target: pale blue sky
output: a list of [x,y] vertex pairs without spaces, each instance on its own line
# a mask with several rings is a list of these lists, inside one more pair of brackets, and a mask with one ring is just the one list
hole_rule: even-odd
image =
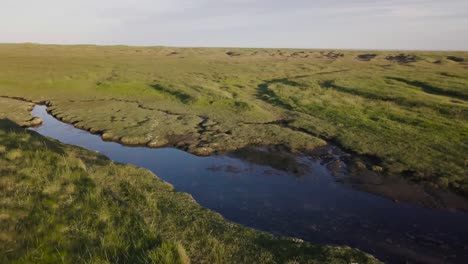
[[185,46],[265,47],[336,48],[359,49],[413,49],[468,50],[468,0],[384,0],[378,1],[360,0],[201,0],[37,0],[0,0],[0,42],[30,42],[72,44],[76,43]]

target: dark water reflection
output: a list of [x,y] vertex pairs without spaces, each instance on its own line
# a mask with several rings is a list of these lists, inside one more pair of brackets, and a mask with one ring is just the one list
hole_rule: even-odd
[[399,263],[408,260],[425,263],[468,263],[468,214],[459,212],[450,212],[430,209],[404,203],[395,203],[387,199],[359,191],[337,182],[328,169],[317,161],[306,157],[275,156],[267,153],[262,157],[262,152],[247,150],[227,155],[200,157],[172,148],[153,149],[141,147],[127,147],[115,143],[102,141],[100,137],[58,121],[46,113],[46,106],[36,106],[33,111],[33,115],[44,119],[43,125],[33,130],[66,143],[101,152],[116,162],[132,164],[149,169],[166,181],[174,185],[177,190],[189,193],[203,206],[218,212],[228,219],[244,225],[279,234],[297,237],[316,243],[348,245],[362,249],[390,263]]

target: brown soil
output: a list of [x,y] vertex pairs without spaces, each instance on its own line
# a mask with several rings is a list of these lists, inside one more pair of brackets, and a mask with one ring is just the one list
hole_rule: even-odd
[[393,55],[391,55],[386,57],[386,59],[390,61],[395,62],[402,64],[405,64],[415,62],[418,60],[418,57],[414,55],[405,54],[401,53],[401,54],[391,56]]
[[237,52],[232,51],[228,51],[227,53],[226,51],[226,55],[233,57],[236,56],[240,56],[241,54]]
[[453,56],[447,56],[446,58],[449,60],[456,62],[464,62],[464,58]]
[[376,54],[361,54],[357,56],[357,59],[363,61],[370,61],[376,57],[378,55]]
[[345,56],[344,55],[343,53],[342,53],[331,51],[327,53],[323,52],[320,52],[321,56],[329,59],[337,59]]

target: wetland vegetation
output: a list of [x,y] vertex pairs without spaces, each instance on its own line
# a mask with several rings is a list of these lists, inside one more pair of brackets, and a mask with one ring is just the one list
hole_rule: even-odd
[[220,215],[198,205],[189,194],[174,191],[173,187],[146,170],[128,165],[118,164],[95,152],[63,144],[23,129],[11,121],[2,119],[0,125],[0,263],[242,263],[378,263],[376,259],[357,250],[346,247],[317,246],[295,239],[275,236],[228,222]]
[[[0,92],[3,97],[18,97],[35,102],[47,102],[51,113],[59,119],[95,133],[100,133],[104,139],[131,145],[147,145],[151,147],[174,146],[199,155],[203,155],[240,149],[249,145],[282,145],[293,151],[308,151],[325,145],[328,140],[363,157],[372,157],[374,164],[358,161],[365,166],[388,174],[399,175],[410,181],[434,188],[450,189],[466,196],[468,192],[467,162],[468,144],[467,100],[468,70],[467,52],[388,52],[298,50],[143,47],[113,46],[62,46],[25,44],[19,45],[1,44],[0,49]],[[15,111],[4,110],[24,125],[33,121],[27,112],[29,106],[19,101]]]
[[[0,118],[6,118],[22,126],[37,126],[42,122],[29,113],[35,103],[47,104],[51,114],[62,121],[100,135],[105,140],[131,145],[154,147],[173,146],[200,156],[231,151],[262,165],[264,161],[250,154],[249,146],[273,146],[277,149],[323,156],[322,150],[332,143],[352,154],[345,162],[351,176],[350,181],[368,191],[399,199],[415,200],[383,186],[388,179],[412,186],[407,193],[414,193],[414,187],[425,195],[435,196],[441,207],[452,207],[448,195],[468,197],[468,104],[468,52],[323,51],[317,50],[139,47],[123,46],[0,44]],[[39,137],[34,134],[22,132],[10,124],[3,132],[2,175],[3,196],[16,191],[21,199],[3,206],[9,210],[2,214],[5,245],[19,248],[5,255],[5,260],[26,260],[30,258],[59,256],[65,259],[73,259],[76,249],[84,263],[106,259],[110,262],[136,260],[144,263],[159,257],[181,262],[191,258],[194,262],[255,261],[264,262],[307,261],[375,261],[353,249],[299,244],[228,223],[218,215],[202,208],[184,194],[178,193],[146,171],[113,163],[98,155],[42,138],[33,144],[20,143]],[[60,240],[60,232],[78,232],[77,236],[92,244],[94,248],[82,248]],[[15,229],[31,217],[37,231],[34,239]],[[74,210],[82,210],[84,218],[76,222],[82,229],[67,224]],[[101,225],[88,220],[101,210],[111,220]],[[115,239],[125,234],[130,237],[120,245]],[[18,160],[32,165],[19,169]],[[52,235],[39,231],[54,227]],[[61,201],[60,195],[70,196],[69,201]],[[56,248],[39,246],[41,241]],[[197,214],[196,219],[179,217]],[[99,242],[99,236],[109,238]],[[23,251],[26,244],[31,251]],[[105,181],[112,176],[116,181]],[[69,209],[71,214],[60,214]],[[465,204],[455,208],[466,209]],[[164,190],[154,193],[153,188]]]

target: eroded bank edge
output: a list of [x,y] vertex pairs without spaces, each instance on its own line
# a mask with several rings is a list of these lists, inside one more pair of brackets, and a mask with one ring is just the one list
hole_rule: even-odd
[[[324,140],[327,144],[314,149],[304,150],[300,153],[296,152],[291,154],[304,154],[326,165],[333,175],[337,176],[337,181],[350,185],[363,191],[387,198],[397,202],[408,202],[432,208],[468,211],[468,200],[453,192],[433,188],[425,184],[410,182],[404,179],[404,175],[396,175],[388,173],[379,157],[368,155],[362,155],[340,145],[338,141],[331,139],[314,135],[306,130],[289,125],[293,120],[282,119],[263,123],[244,123],[255,125],[276,125],[282,128],[306,134]],[[197,156],[205,156],[225,154],[250,147],[248,145],[233,151],[194,151],[174,142],[169,142],[165,144],[153,145],[149,142],[142,144],[132,144],[118,137],[110,137],[102,130],[75,126],[78,122],[68,122],[48,108],[55,105],[49,100],[36,101],[21,97],[1,96],[0,97],[32,103],[31,111],[35,105],[45,105],[49,114],[59,121],[72,125],[76,128],[98,135],[105,141],[115,142],[125,146],[134,147],[147,147],[152,148],[173,147]],[[110,98],[106,99],[82,100],[86,101],[103,101],[110,100],[136,104],[140,108],[153,111],[159,111],[171,115],[191,115],[183,113],[177,113],[145,106],[138,101]],[[291,153],[291,149],[285,144],[262,146],[270,150]],[[42,120],[37,117],[31,117],[35,122],[23,126],[32,127],[42,125]],[[203,119],[198,125],[200,133],[209,117],[194,115]]]

